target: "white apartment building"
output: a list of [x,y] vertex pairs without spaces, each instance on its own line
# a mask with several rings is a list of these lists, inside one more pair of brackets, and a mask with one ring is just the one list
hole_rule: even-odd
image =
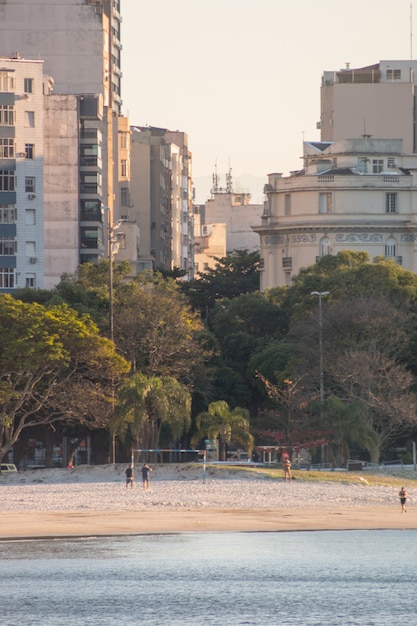
[[304,142],[304,169],[285,177],[280,174],[270,174],[265,188],[266,200],[261,225],[254,228],[261,238],[261,255],[263,266],[261,274],[261,290],[291,283],[291,278],[303,268],[314,263],[318,257],[339,252],[345,249],[368,252],[371,258],[386,257],[417,273],[417,154],[403,154],[402,139],[361,138],[330,142]]
[[19,287],[44,287],[44,133],[44,87],[43,62],[0,58],[0,292],[9,292]]

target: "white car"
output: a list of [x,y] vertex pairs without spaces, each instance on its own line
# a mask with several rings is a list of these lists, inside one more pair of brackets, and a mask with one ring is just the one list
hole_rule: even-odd
[[1,474],[9,474],[14,473],[18,471],[15,464],[6,463],[2,463],[1,466]]

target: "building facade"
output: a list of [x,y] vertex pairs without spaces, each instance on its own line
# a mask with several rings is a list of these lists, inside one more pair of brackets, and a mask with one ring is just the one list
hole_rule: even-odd
[[44,282],[44,123],[44,88],[48,81],[43,74],[43,62],[1,58],[0,63],[0,292],[6,292],[23,287],[44,287]]
[[321,141],[333,141],[364,136],[389,139],[403,139],[403,153],[416,152],[417,134],[415,114],[416,105],[417,60],[388,60],[369,66],[353,70],[349,66],[339,71],[325,71],[322,76],[321,93],[321,113],[317,128],[321,128]]
[[188,139],[186,133],[154,127],[135,127],[131,128],[131,154],[132,172],[130,185],[132,206],[132,217],[138,222],[141,235],[139,265],[144,269],[148,267],[170,269],[179,268],[185,270],[187,279],[193,275],[193,230],[191,164],[192,158],[188,148]]
[[[1,5],[0,18],[0,54],[6,57],[18,51],[14,56],[29,59],[43,59],[45,72],[53,78],[54,104],[52,99],[46,102],[47,119],[56,124],[58,119],[64,125],[56,130],[50,124],[47,139],[52,143],[47,153],[51,161],[46,170],[47,175],[62,171],[68,166],[68,193],[60,192],[58,184],[49,178],[46,184],[45,208],[46,224],[44,245],[47,262],[45,266],[45,283],[49,288],[58,282],[60,266],[65,266],[69,272],[80,263],[107,255],[109,226],[121,217],[120,176],[119,138],[121,110],[121,29],[120,0],[8,0]],[[71,197],[75,186],[72,149],[78,149],[78,219],[74,220],[75,212]],[[57,232],[64,226],[67,232],[57,240]],[[59,252],[61,243],[65,243],[61,261]],[[123,176],[124,187],[128,186],[129,176]],[[77,102],[70,100],[75,95]],[[67,135],[60,138],[60,132]]]
[[290,284],[292,279],[302,268],[312,264],[322,255],[335,254],[344,249],[369,252],[370,258],[384,257],[402,265],[406,269],[417,273],[417,154],[403,154],[402,140],[361,138],[331,142],[304,142],[304,169],[284,178],[281,174],[270,174],[265,188],[266,200],[261,225],[254,228],[261,238],[261,256],[263,267],[261,274],[261,289]]
[[263,205],[250,204],[251,195],[246,191],[237,192],[233,191],[233,183],[230,169],[226,177],[226,187],[220,187],[217,172],[213,176],[213,186],[211,190],[211,198],[206,201],[204,213],[204,225],[224,223],[226,227],[226,253],[230,254],[237,250],[247,250],[252,252],[260,249],[259,235],[251,228],[259,223],[263,210]]

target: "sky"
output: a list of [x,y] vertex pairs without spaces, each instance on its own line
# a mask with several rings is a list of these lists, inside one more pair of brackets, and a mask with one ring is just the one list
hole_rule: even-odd
[[122,24],[123,113],[129,116],[131,125],[148,125],[183,131],[188,135],[198,202],[207,198],[199,197],[198,180],[209,179],[217,168],[221,187],[226,185],[226,174],[230,167],[235,185],[251,176],[262,182],[256,190],[251,189],[253,200],[261,202],[262,187],[269,173],[301,169],[302,141],[321,139],[316,125],[320,117],[320,84],[323,71],[342,69],[349,63],[351,68],[367,66],[385,60],[417,58],[417,2],[400,0],[232,0],[121,0]]

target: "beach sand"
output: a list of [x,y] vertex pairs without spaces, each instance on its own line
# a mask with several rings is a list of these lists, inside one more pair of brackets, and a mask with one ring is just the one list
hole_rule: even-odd
[[221,473],[214,471],[203,482],[200,466],[155,466],[149,491],[143,491],[140,481],[135,483],[135,489],[125,489],[124,466],[79,467],[72,470],[38,470],[0,478],[0,539],[65,537],[155,533],[199,532],[256,532],[314,530],[381,529],[417,529],[417,510],[412,507],[417,495],[417,488],[408,488],[410,505],[406,514],[401,514],[397,487],[371,486],[358,479],[357,484],[271,480],[270,478],[247,476],[236,471]]

